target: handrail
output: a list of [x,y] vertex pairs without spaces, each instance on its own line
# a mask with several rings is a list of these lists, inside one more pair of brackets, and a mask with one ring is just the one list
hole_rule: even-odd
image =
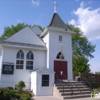
[[[73,95],[73,85],[71,83],[71,85],[72,89],[71,87],[72,92],[71,95]],[[70,81],[68,79],[68,86],[69,88],[69,83]],[[67,79],[67,78],[63,72],[64,77]]]
[[59,81],[59,82],[63,83],[62,82],[58,77],[56,74],[55,74],[57,78]]
[[[82,78],[80,79],[84,82],[82,79],[86,79],[85,80],[90,86],[91,93],[92,91],[93,93],[93,89],[91,83],[87,81],[87,80],[82,74],[81,76]],[[86,83],[85,84],[87,87]],[[88,85],[88,87],[89,87],[89,86]]]
[[[71,96],[73,93],[73,85],[71,83],[72,89],[71,87],[72,92]],[[63,76],[67,79],[67,78],[63,72]],[[69,83],[70,81],[68,79],[68,86],[69,88]],[[63,95],[64,93],[64,84],[63,86]]]
[[[83,77],[90,86],[91,94],[91,99],[92,97],[92,93],[94,92],[92,86],[83,75],[80,76],[82,76],[81,80]],[[84,81],[84,83],[88,88],[89,86],[88,87]]]

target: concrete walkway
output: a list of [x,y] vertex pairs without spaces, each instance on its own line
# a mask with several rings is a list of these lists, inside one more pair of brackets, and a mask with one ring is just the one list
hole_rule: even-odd
[[[33,96],[34,100],[62,100],[54,96],[34,96],[34,98]],[[69,100],[100,100],[100,99],[96,99],[88,98],[81,98],[79,99],[66,99]]]
[[34,98],[33,96],[34,100],[62,100],[57,98],[58,97],[52,96],[34,96]]

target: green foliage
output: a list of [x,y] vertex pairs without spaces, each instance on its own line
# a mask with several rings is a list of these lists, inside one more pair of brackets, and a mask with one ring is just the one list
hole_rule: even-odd
[[30,100],[30,99],[32,96],[30,92],[29,91],[19,90],[16,92],[22,95],[21,96],[22,100]]
[[26,94],[22,94],[21,98],[23,99],[21,100],[30,100],[30,95]]
[[23,90],[21,89],[25,88],[26,85],[25,84],[23,81],[21,81],[17,84],[17,88]]
[[90,72],[89,66],[91,66],[87,63],[90,61],[83,56],[73,56],[73,71],[75,72],[88,73]]
[[29,91],[20,90],[16,91],[15,90],[10,88],[11,89],[7,88],[0,88],[0,100],[20,100],[18,99],[22,98],[22,100],[31,100],[32,95],[31,94]]
[[95,74],[100,74],[100,72],[95,72]]
[[73,35],[72,40],[73,54],[73,56],[83,56],[88,58],[92,58],[95,57],[91,54],[95,51],[95,45],[92,45],[91,42],[89,42],[87,38],[83,35],[82,31],[78,28],[73,26],[74,25],[68,25],[67,23],[67,27],[76,33],[76,34]]
[[27,26],[30,26],[28,25],[23,23],[19,23],[15,26],[13,25],[10,27],[5,27],[4,29],[4,33],[2,35],[1,34],[0,41],[4,40],[9,37],[16,33],[22,29]]
[[11,100],[9,89],[5,88],[0,88],[0,100]]
[[84,36],[82,32],[79,28],[72,25],[68,25],[67,23],[67,27],[71,30],[75,32],[77,34],[74,34],[72,38],[72,42],[73,56],[73,71],[76,72],[82,72],[89,73],[90,71],[89,66],[91,65],[88,64],[89,60],[89,58],[91,58],[95,57],[91,54],[95,51],[95,45],[92,45],[91,42],[89,42],[87,38]]
[[[0,41],[4,40],[16,33],[27,26],[31,28],[35,26],[37,26],[35,25],[32,26],[27,24],[22,23],[18,23],[16,26],[12,25],[11,27],[6,27],[4,28],[4,32],[0,37]],[[36,25],[39,27],[38,28],[43,31],[45,29],[40,26],[40,25]]]
[[96,94],[97,93],[93,92],[92,97],[95,98]]

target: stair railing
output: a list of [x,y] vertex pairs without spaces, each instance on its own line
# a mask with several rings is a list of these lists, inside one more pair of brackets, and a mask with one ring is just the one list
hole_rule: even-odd
[[[92,95],[94,91],[93,91],[93,88],[91,84],[83,75],[81,75],[81,80],[86,86],[89,87],[90,91],[91,91],[91,98],[92,98]],[[86,83],[88,83],[88,85]],[[83,79],[85,79],[83,80]],[[85,82],[84,81],[85,80]],[[89,85],[89,86],[88,86]]]
[[[88,87],[89,87],[91,92],[93,92],[93,89],[91,84],[82,74],[81,77],[81,81]],[[88,84],[89,85],[86,84],[87,82]],[[85,81],[85,82],[84,83],[84,81]]]
[[[71,87],[72,93],[73,95],[73,85],[71,83]],[[62,74],[65,78],[66,80],[67,78],[63,72]],[[69,87],[70,81],[68,80],[69,81],[65,83],[68,83],[68,87]],[[63,86],[63,95],[64,93],[64,84]]]
[[[55,73],[56,78],[58,79],[61,84],[62,84],[62,80],[60,79],[59,78]],[[55,83],[56,83],[56,82],[55,81]]]

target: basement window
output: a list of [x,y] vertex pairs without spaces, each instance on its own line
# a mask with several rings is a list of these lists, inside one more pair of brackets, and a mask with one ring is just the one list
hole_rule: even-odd
[[44,87],[45,86],[49,86],[49,75],[42,75],[42,86]]

